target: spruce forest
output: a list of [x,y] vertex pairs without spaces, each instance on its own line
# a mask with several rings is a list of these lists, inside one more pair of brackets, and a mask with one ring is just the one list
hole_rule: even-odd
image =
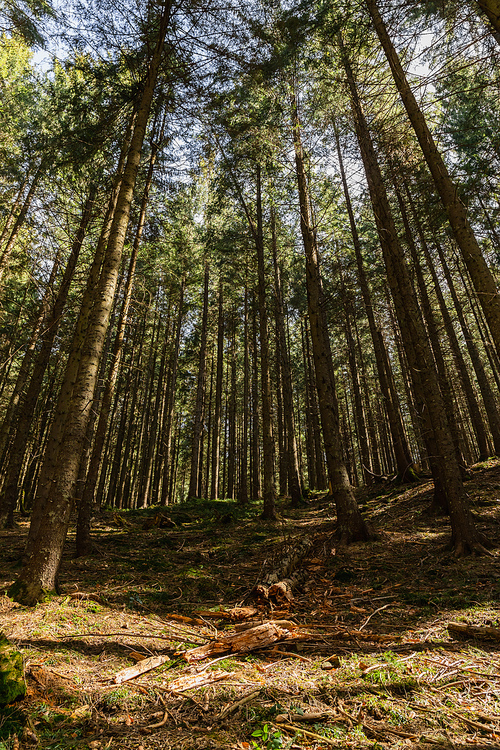
[[204,748],[324,750],[329,747],[379,750],[500,748],[500,625],[498,569],[500,530],[500,0],[56,0],[0,0],[0,750]]

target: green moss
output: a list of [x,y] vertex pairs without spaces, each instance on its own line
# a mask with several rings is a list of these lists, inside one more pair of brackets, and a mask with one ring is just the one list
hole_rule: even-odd
[[26,684],[24,678],[23,660],[21,653],[17,651],[2,633],[0,633],[0,706],[4,706],[23,698],[26,692]]

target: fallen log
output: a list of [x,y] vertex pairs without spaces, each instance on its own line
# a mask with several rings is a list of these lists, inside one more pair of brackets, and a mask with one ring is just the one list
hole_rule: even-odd
[[239,653],[246,653],[263,648],[285,638],[290,635],[290,631],[282,628],[272,623],[268,622],[256,627],[234,633],[227,636],[218,637],[203,646],[190,649],[180,654],[188,663],[201,660],[208,657],[213,657],[228,653],[238,654]]
[[251,593],[261,604],[271,602],[275,604],[287,606],[293,601],[293,590],[307,579],[309,573],[303,568],[297,570],[314,545],[314,541],[310,536],[293,544],[293,548],[281,559],[278,566],[264,576],[260,584],[256,585]]
[[278,583],[283,580],[289,578],[313,547],[314,541],[311,537],[307,538],[295,544],[290,552],[280,560],[280,565],[268,573],[262,580],[262,585],[268,587]]
[[474,626],[463,623],[458,623],[450,622],[447,627],[450,635],[458,635],[464,637],[484,638],[489,639],[500,640],[500,628],[489,626]]

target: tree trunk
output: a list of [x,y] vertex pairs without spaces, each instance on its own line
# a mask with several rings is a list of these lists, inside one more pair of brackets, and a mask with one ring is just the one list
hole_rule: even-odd
[[252,405],[251,455],[251,485],[250,496],[252,500],[261,500],[261,482],[260,459],[259,444],[260,446],[260,419],[258,377],[258,352],[257,329],[257,305],[254,293],[252,299],[252,381],[251,385]]
[[39,526],[45,512],[45,504],[51,491],[53,467],[57,466],[57,457],[62,444],[62,436],[67,416],[67,408],[71,402],[71,398],[78,371],[81,355],[93,302],[94,292],[99,280],[104,254],[109,237],[117,201],[123,176],[123,171],[129,149],[136,115],[135,110],[129,121],[118,162],[114,185],[108,204],[105,217],[89,273],[78,318],[70,348],[65,371],[54,412],[43,460],[39,475],[36,496],[36,503],[32,502],[33,508],[27,542],[27,548],[31,547],[38,534]]
[[500,42],[500,0],[477,0],[477,3],[480,8],[487,17],[493,29],[496,40]]
[[217,499],[219,491],[219,469],[220,447],[220,438],[222,403],[223,369],[224,327],[223,292],[222,277],[219,282],[218,317],[217,352],[216,377],[215,400],[215,405],[212,425],[211,486],[210,495],[211,499]]
[[96,193],[95,188],[91,188],[89,196],[84,207],[78,231],[74,240],[57,295],[52,307],[44,319],[44,330],[41,337],[42,343],[36,359],[27,391],[15,414],[16,432],[9,453],[9,459],[5,474],[5,483],[1,498],[0,513],[0,528],[3,520],[11,528],[13,524],[13,515],[18,499],[18,487],[29,433],[41,386],[49,361],[54,341],[57,334],[82,245],[91,216]]
[[253,228],[258,267],[258,287],[261,381],[262,428],[263,466],[263,507],[262,518],[266,520],[277,520],[275,505],[276,495],[274,480],[274,444],[272,428],[271,386],[270,379],[269,352],[268,321],[266,297],[263,226],[262,222],[261,173],[260,165],[257,165],[257,203],[256,207],[257,217],[257,226]]
[[458,555],[482,550],[481,537],[476,528],[462,481],[438,380],[424,326],[413,291],[403,252],[399,244],[397,231],[369,130],[364,116],[351,67],[341,37],[339,33],[339,44],[350,91],[357,136],[368,184],[373,211],[385,263],[388,281],[393,298],[416,395],[419,402],[419,416],[425,426],[426,437],[431,438],[436,450],[430,454],[434,459],[432,464],[435,482],[445,494],[452,527],[452,543]]
[[477,380],[478,385],[485,408],[487,418],[493,440],[494,447],[496,455],[500,455],[500,416],[493,392],[489,382],[478,350],[466,321],[460,300],[459,301],[455,286],[441,246],[436,242],[436,247],[457,315],[458,319]]
[[19,576],[9,590],[10,596],[27,605],[33,605],[43,597],[45,592],[56,590],[56,580],[69,523],[76,481],[99,367],[115,293],[142,148],[162,56],[164,40],[170,17],[170,4],[164,6],[160,19],[157,42],[151,61],[142,93],[133,134],[111,228],[103,265],[77,376],[73,390],[62,435],[61,449],[51,471],[52,487],[50,495],[45,502],[44,515],[36,538],[28,551],[28,559]]
[[304,162],[304,154],[300,134],[300,125],[295,94],[291,98],[292,129],[300,210],[300,224],[306,258],[306,276],[309,319],[310,323],[313,355],[319,402],[319,406],[329,478],[337,513],[337,535],[342,543],[368,539],[371,535],[361,515],[351,487],[345,465],[342,459],[342,453],[338,405],[334,378],[329,336],[326,321],[316,236],[312,221],[306,172]]
[[44,326],[50,311],[50,300],[54,295],[54,286],[60,263],[60,254],[58,253],[53,265],[48,283],[45,290],[25,353],[17,375],[14,387],[10,397],[0,431],[0,448],[1,464],[3,468],[6,449],[11,439],[13,428],[17,429],[13,417],[18,408],[19,402],[29,376],[32,363],[40,336],[44,330]]
[[284,442],[287,453],[288,482],[292,506],[298,506],[303,502],[298,457],[294,418],[293,392],[290,360],[286,337],[282,287],[280,269],[277,254],[277,241],[274,209],[271,210],[272,251],[273,255],[274,279],[276,306],[276,324],[278,344],[278,354],[280,361],[280,367],[282,386],[285,438]]
[[[376,31],[387,58],[398,90],[434,181],[437,191],[446,210],[452,230],[471,278],[487,322],[498,354],[500,354],[500,297],[492,274],[484,258],[469,221],[466,208],[460,198],[457,188],[452,179],[408,83],[398,56],[378,9],[376,0],[366,0],[366,4],[372,19]],[[498,5],[497,0],[486,0],[485,5],[489,6]]]
[[168,505],[172,498],[171,491],[174,479],[171,459],[175,408],[175,399],[177,384],[177,375],[182,324],[184,316],[184,295],[186,282],[183,276],[179,293],[177,317],[175,324],[174,340],[170,356],[169,374],[166,382],[165,399],[165,404],[161,439],[162,453],[160,470],[162,474],[162,486],[161,505]]
[[460,377],[466,398],[473,428],[479,452],[479,460],[485,460],[489,455],[489,443],[483,419],[469,374],[465,360],[456,335],[451,316],[447,307],[431,254],[424,235],[423,229],[416,211],[411,194],[406,185],[406,193],[409,200],[421,245],[426,259],[427,266],[431,274],[436,295],[455,364]]
[[312,386],[310,380],[310,364],[308,360],[307,354],[305,336],[306,338],[305,327],[301,320],[302,362],[303,360],[304,380],[305,423],[306,456],[308,485],[309,489],[316,489],[317,485],[315,445],[312,419],[313,415],[312,408]]
[[460,447],[459,434],[452,393],[445,362],[438,331],[438,324],[430,300],[419,257],[408,218],[406,206],[395,179],[392,173],[393,184],[403,223],[406,243],[410,251],[420,296],[420,304],[425,322],[439,380],[439,384],[446,412],[451,435],[455,449],[458,463],[462,474],[462,478],[466,478],[466,463]]
[[370,291],[364,267],[361,244],[356,225],[347,182],[338,132],[335,129],[337,152],[345,200],[348,213],[356,260],[359,283],[372,340],[379,381],[385,406],[387,411],[395,458],[397,474],[402,482],[414,479],[415,475],[412,469],[413,461],[404,428],[398,396],[393,384],[393,377],[390,363],[382,349],[380,338],[381,334],[376,323],[373,308]]
[[102,399],[97,428],[83,493],[79,503],[76,539],[77,554],[82,556],[90,554],[92,547],[92,543],[90,535],[90,523],[99,469],[102,458],[110,411],[121,362],[125,331],[132,294],[138,252],[143,230],[156,157],[157,147],[153,147],[141,205],[141,209],[128,269],[123,301],[114,341],[110,367]]
[[188,497],[195,498],[201,497],[201,488],[199,485],[199,470],[201,462],[201,443],[203,432],[206,382],[206,362],[208,315],[209,271],[209,263],[205,261],[203,307],[201,325],[201,332],[196,399],[193,420],[193,433],[191,455],[190,478]]
[[244,303],[244,361],[243,384],[243,404],[241,450],[240,471],[240,475],[238,499],[241,505],[247,505],[249,500],[248,493],[248,440],[249,418],[250,384],[250,374],[249,370],[250,366],[249,347],[248,304],[248,288],[245,280]]

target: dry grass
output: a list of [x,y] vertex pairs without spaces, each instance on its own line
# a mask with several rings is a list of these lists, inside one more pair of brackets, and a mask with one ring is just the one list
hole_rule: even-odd
[[[106,513],[95,525],[96,555],[75,560],[73,537],[68,540],[61,577],[62,595],[29,610],[0,595],[0,626],[24,653],[29,688],[27,699],[0,718],[0,748],[143,748],[316,748],[440,748],[500,747],[500,641],[457,640],[446,630],[449,621],[498,626],[500,583],[496,548],[492,556],[457,560],[443,548],[450,532],[446,520],[427,516],[431,486],[425,483],[409,489],[378,487],[360,495],[365,514],[373,519],[381,536],[376,542],[336,551],[331,536],[332,510],[325,499],[317,499],[301,512],[282,508],[283,519],[277,526],[262,523],[255,507],[245,514],[232,504],[214,503],[169,508],[177,527],[142,529],[155,510],[121,514]],[[249,594],[256,583],[303,533],[315,535],[317,545],[307,561],[308,580],[288,609],[260,608],[261,619],[285,617],[295,622],[307,640],[277,645],[258,654],[227,656],[211,664],[188,665],[178,654],[234,627],[226,618],[215,616],[218,610],[251,603]],[[497,546],[500,541],[500,462],[491,461],[476,467],[468,487],[481,528]],[[18,530],[1,533],[0,591],[14,579],[28,525],[20,519]],[[120,686],[114,683],[116,672],[153,653],[169,655],[169,662]],[[204,685],[183,690],[183,681],[201,671]],[[94,595],[92,599],[70,597],[77,592]],[[195,614],[212,609],[213,616]]]

